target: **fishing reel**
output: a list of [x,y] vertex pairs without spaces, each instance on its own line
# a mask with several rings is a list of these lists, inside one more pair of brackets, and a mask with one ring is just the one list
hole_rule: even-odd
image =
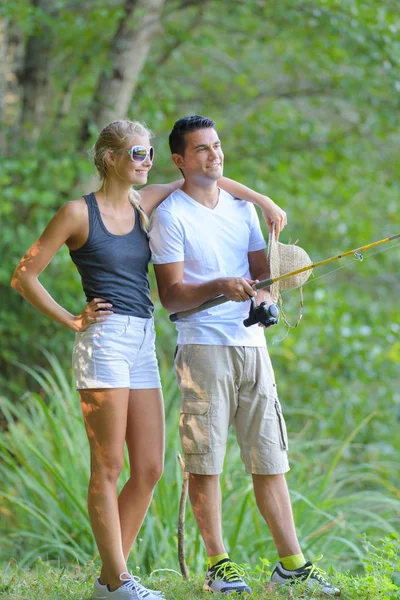
[[279,316],[280,312],[278,307],[274,304],[268,306],[264,300],[260,305],[256,306],[254,297],[251,297],[251,305],[249,315],[249,317],[243,321],[244,327],[249,327],[257,323],[262,323],[266,328],[271,326],[277,324],[279,320]]

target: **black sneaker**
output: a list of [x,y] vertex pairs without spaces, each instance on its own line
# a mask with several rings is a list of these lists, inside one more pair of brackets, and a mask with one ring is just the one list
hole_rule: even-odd
[[[309,586],[314,588],[319,587],[323,593],[333,596],[340,596],[341,592],[340,589],[336,588],[327,581],[325,572],[317,567],[313,563],[308,562],[303,566],[295,570],[286,570],[282,565],[280,561],[272,573],[271,580],[273,583],[294,585],[293,584],[302,582]],[[323,556],[319,556],[315,561],[316,563]]]
[[251,588],[242,580],[246,573],[243,568],[232,561],[228,558],[224,558],[214,566],[208,569],[205,578],[203,589],[205,591],[227,594],[234,592],[239,593],[251,593]]

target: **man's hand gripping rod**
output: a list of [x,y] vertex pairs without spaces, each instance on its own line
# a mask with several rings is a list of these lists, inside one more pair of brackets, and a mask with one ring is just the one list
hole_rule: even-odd
[[[181,311],[176,313],[172,313],[168,318],[173,322],[188,317],[199,312],[219,305],[230,301],[227,297],[223,296],[219,296],[215,298],[205,302],[199,306],[189,310],[185,311]],[[253,289],[256,290],[262,289],[269,286],[276,281],[280,280],[283,277],[273,278],[263,280],[252,286]]]
[[[354,255],[361,261],[360,254],[361,252],[375,246],[400,238],[400,234],[397,234],[383,239],[344,253],[306,266],[300,269],[288,273],[275,278],[271,278],[263,280],[252,286],[254,290],[262,289],[268,287],[274,283],[293,276],[334,261],[347,256]],[[229,301],[229,299],[224,296],[219,296],[206,302],[205,302],[199,306],[190,310],[173,313],[169,317],[172,322],[191,316],[199,312],[219,305]]]

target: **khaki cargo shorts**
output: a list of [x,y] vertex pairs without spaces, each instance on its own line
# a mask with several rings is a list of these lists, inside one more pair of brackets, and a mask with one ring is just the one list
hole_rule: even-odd
[[256,347],[207,345],[188,345],[177,346],[175,357],[175,369],[182,398],[180,413],[180,435],[187,471],[196,474],[218,474],[222,472],[229,428],[231,424],[235,430],[242,458],[247,472],[255,474],[282,474],[289,470],[287,454],[288,446],[286,427],[277,393],[273,370],[267,348]]

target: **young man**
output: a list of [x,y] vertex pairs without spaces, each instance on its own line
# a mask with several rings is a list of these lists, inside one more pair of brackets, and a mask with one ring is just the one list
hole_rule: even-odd
[[[209,557],[204,589],[213,592],[251,592],[249,586],[243,581],[244,571],[229,558],[223,543],[219,475],[222,471],[229,425],[234,426],[246,471],[252,474],[255,496],[259,510],[270,528],[280,559],[272,575],[273,582],[288,583],[306,581],[333,595],[340,593],[328,583],[314,565],[305,561],[297,539],[289,495],[284,474],[289,470],[287,455],[287,435],[263,329],[256,326],[245,328],[243,322],[249,311],[249,298],[255,295],[252,284],[269,276],[264,241],[254,207],[246,202],[239,201],[217,187],[216,181],[222,176],[224,155],[213,120],[196,115],[177,120],[169,138],[172,158],[185,177],[184,186],[168,197],[155,213],[150,237],[150,241],[161,303],[170,312],[189,310],[221,294],[234,301],[177,321],[178,336],[175,369],[182,396],[180,434],[189,480],[189,497]],[[257,304],[264,300],[271,304],[270,292],[263,290],[257,293]]]

